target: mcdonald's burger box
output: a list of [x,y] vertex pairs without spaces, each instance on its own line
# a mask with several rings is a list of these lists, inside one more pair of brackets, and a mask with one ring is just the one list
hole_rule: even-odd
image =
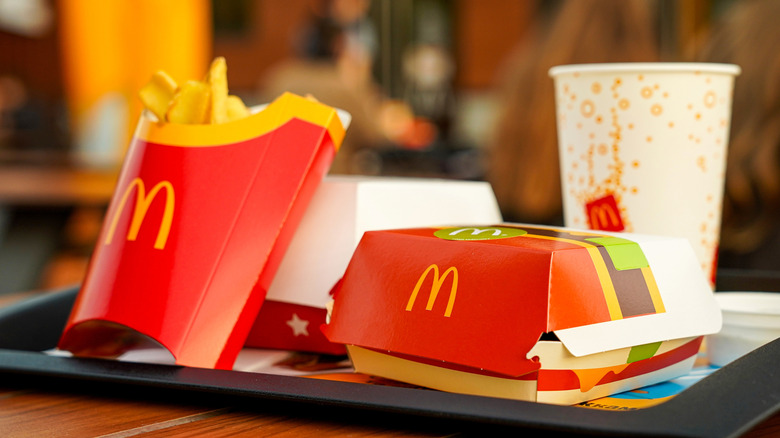
[[480,226],[372,231],[365,233],[334,296],[328,324],[321,327],[330,341],[345,344],[356,371],[444,391],[570,405],[670,379],[690,372],[704,335],[719,331],[722,318],[710,288],[691,247],[686,239],[505,224],[490,227]]
[[306,351],[329,354],[345,354],[344,345],[329,342],[319,329],[326,319],[326,305],[331,299],[330,291],[341,278],[364,232],[370,230],[431,226],[451,223],[492,224],[502,220],[491,186],[487,182],[417,178],[342,176],[331,176],[325,178],[315,192],[282,260],[246,342],[248,347]]

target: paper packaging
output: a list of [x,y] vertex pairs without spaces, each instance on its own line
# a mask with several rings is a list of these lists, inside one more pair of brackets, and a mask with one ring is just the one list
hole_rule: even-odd
[[316,187],[321,182],[342,140],[348,115],[343,124],[336,110],[325,105],[287,93],[262,110],[244,119],[217,125],[184,125],[157,123],[144,114],[138,124],[84,282],[58,346],[77,355],[114,356],[134,347],[140,339],[152,339],[170,351],[179,365],[230,369],[244,341],[294,230]]
[[666,380],[690,372],[703,336],[720,330],[721,314],[689,243],[683,238],[610,233],[598,233],[520,225],[504,224],[492,227],[424,228],[367,232],[357,248],[336,294],[329,324],[322,328],[329,340],[346,344],[356,371],[446,391],[560,404],[574,404]]
[[356,247],[365,231],[439,225],[451,223],[492,224],[502,220],[491,186],[485,182],[414,178],[347,176],[328,176],[318,188],[290,244],[247,341],[249,347],[274,348],[344,355],[344,346],[328,342],[317,327],[325,322],[327,303],[331,300],[330,291],[342,276]]
[[577,228],[668,235],[689,238],[703,269],[714,285],[730,119],[733,82],[740,69],[735,65],[700,63],[628,63],[624,64],[590,64],[552,67],[550,74],[554,79],[565,226]]
[[780,337],[780,293],[768,292],[716,292],[715,298],[722,312],[723,318],[723,326],[720,331],[707,337],[707,354],[710,364],[717,366],[724,366],[742,356]]

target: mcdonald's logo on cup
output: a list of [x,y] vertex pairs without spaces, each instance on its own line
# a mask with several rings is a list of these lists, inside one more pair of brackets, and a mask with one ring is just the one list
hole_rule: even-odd
[[432,310],[434,303],[443,284],[447,277],[452,274],[450,293],[446,309],[444,313],[444,317],[450,317],[455,303],[458,284],[458,272],[457,268],[453,266],[449,268],[440,276],[439,267],[435,264],[430,264],[421,275],[418,280],[407,303],[406,311],[411,311],[415,302],[420,289],[431,271],[433,274],[433,279],[429,296],[426,306],[426,310]]
[[623,231],[625,227],[619,212],[617,202],[613,195],[609,194],[607,196],[597,199],[586,204],[586,211],[589,223],[590,229],[594,230],[615,231]]
[[164,249],[169,235],[174,213],[175,197],[173,185],[167,180],[161,181],[152,187],[150,191],[146,193],[145,184],[141,178],[135,177],[125,189],[115,210],[107,232],[104,244],[109,245],[112,241],[120,217],[131,193],[136,189],[135,203],[132,217],[126,238],[131,241],[135,241],[151,204],[160,192],[165,188],[165,206],[154,245],[154,249]]

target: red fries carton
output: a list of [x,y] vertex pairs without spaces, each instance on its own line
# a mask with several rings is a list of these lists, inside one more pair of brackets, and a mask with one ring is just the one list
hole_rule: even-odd
[[720,330],[721,314],[689,243],[685,239],[504,224],[490,227],[423,228],[366,232],[357,248],[336,294],[329,323],[322,328],[329,340],[345,344],[357,371],[446,391],[560,404],[573,404],[662,381],[685,374],[691,369],[703,336]]
[[326,174],[346,131],[335,109],[289,93],[284,94],[261,111],[240,120],[214,125],[160,124],[142,115],[126,158],[85,279],[59,343],[59,348],[77,355],[117,356],[149,338],[165,347],[180,365],[229,369],[245,341],[289,241],[315,189]]
[[250,347],[306,351],[330,354],[345,354],[344,345],[329,342],[318,329],[326,320],[326,305],[331,300],[330,291],[343,275],[348,263],[364,232],[370,230],[431,226],[454,222],[489,225],[501,221],[501,215],[491,187],[487,182],[412,178],[352,176],[328,176],[318,188],[289,246],[246,343]]

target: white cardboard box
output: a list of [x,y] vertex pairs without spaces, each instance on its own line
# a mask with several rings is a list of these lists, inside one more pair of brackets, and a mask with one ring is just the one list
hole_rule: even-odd
[[328,293],[343,274],[362,236],[365,231],[426,226],[469,224],[484,225],[502,222],[502,218],[491,187],[487,182],[463,181],[415,178],[330,176],[320,185],[299,225],[265,299],[308,306],[324,308],[330,298]]

